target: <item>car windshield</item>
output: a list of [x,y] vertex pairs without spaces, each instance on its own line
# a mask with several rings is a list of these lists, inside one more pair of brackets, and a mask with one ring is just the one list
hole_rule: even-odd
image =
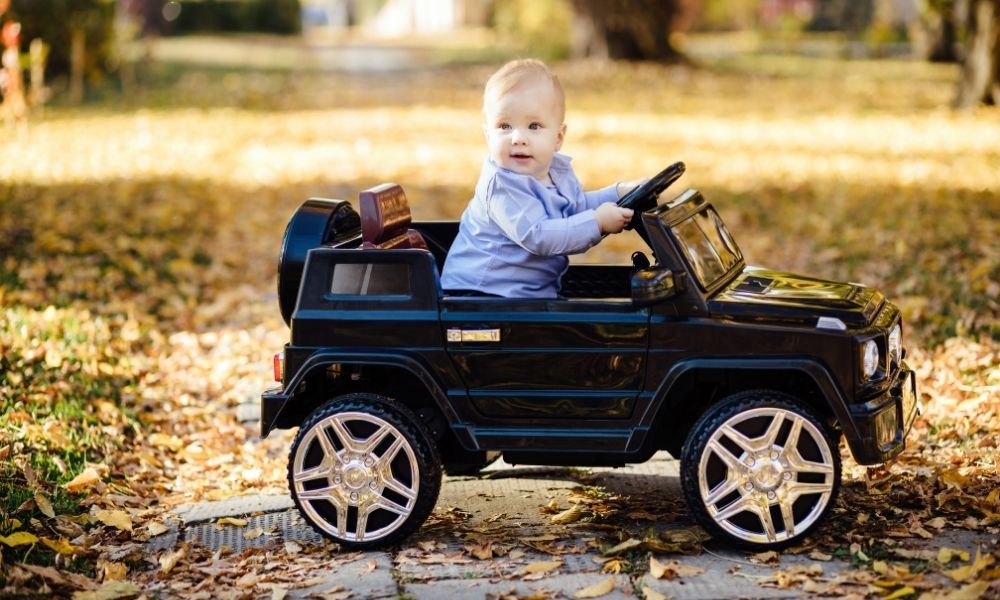
[[707,290],[711,288],[736,265],[741,261],[743,255],[713,207],[706,207],[672,227],[702,288]]

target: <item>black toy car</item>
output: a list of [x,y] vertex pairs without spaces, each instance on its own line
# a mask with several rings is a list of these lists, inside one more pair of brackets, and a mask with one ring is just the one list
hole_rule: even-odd
[[562,283],[563,298],[551,300],[447,296],[442,293],[438,274],[457,229],[457,222],[412,223],[403,189],[389,183],[361,193],[360,214],[346,201],[310,199],[299,208],[287,226],[279,263],[279,303],[291,340],[275,358],[275,377],[284,386],[262,394],[261,433],[299,426],[290,454],[287,480],[301,514],[322,534],[346,547],[367,548],[390,544],[416,530],[434,508],[443,472],[475,472],[499,452],[513,464],[597,466],[643,462],[663,448],[681,460],[681,484],[693,515],[711,534],[743,546],[769,549],[797,542],[819,524],[834,503],[841,477],[840,435],[859,464],[879,464],[899,454],[917,411],[914,375],[904,361],[900,311],[873,288],[749,267],[714,208],[695,189],[657,206],[658,195],[684,172],[684,164],[675,163],[619,202],[637,210],[632,224],[648,245],[653,263],[639,250],[628,265],[571,265]]

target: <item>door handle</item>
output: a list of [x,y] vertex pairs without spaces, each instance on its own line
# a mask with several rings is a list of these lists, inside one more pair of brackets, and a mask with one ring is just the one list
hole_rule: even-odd
[[447,331],[447,342],[501,342],[500,329],[478,329],[466,330],[454,328],[449,328]]

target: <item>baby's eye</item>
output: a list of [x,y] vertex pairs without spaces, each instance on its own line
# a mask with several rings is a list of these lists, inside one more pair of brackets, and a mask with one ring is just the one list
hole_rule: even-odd
[[510,130],[512,126],[508,123],[498,123],[497,127],[502,130]]
[[529,129],[533,130],[537,130],[542,128],[543,127],[542,123],[534,122],[529,125]]

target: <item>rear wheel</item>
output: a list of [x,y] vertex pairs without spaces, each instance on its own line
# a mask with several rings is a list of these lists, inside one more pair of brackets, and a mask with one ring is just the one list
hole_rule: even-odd
[[350,394],[327,402],[306,419],[295,438],[289,455],[288,482],[293,500],[307,521],[320,533],[343,546],[360,549],[386,546],[403,538],[418,528],[431,512],[437,499],[441,483],[440,459],[428,432],[411,411],[383,397],[371,394]]
[[681,476],[684,493],[695,517],[709,533],[740,545],[757,549],[781,548],[801,540],[822,521],[835,501],[840,486],[841,464],[838,448],[813,412],[792,396],[778,392],[757,390],[739,393],[725,399],[702,416],[690,432],[682,452]]

